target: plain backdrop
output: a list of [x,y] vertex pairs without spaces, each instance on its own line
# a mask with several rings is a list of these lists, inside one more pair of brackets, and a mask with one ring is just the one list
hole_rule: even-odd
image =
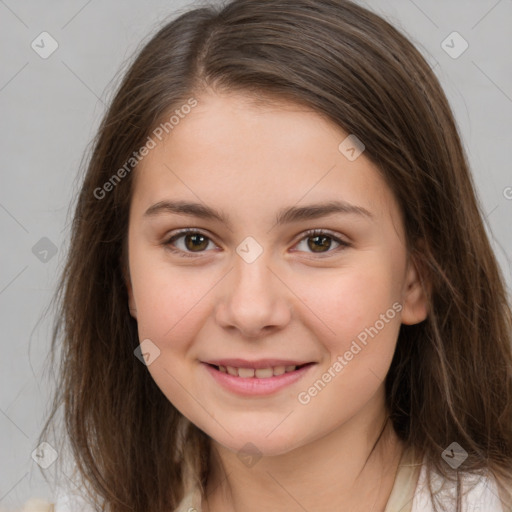
[[[191,2],[154,0],[146,2],[127,0],[20,1],[0,0],[0,87],[1,133],[0,227],[1,233],[0,282],[1,353],[0,364],[0,508],[16,507],[32,496],[52,497],[39,467],[32,458],[52,389],[45,367],[50,341],[51,315],[43,317],[65,258],[69,234],[69,208],[79,184],[79,164],[105,110],[105,105],[118,81],[118,72],[145,39]],[[382,15],[409,37],[430,63],[439,78],[454,111],[464,145],[468,153],[480,200],[484,208],[489,235],[510,290],[512,242],[512,180],[511,165],[512,129],[512,0],[463,0],[431,1],[411,0],[361,1],[362,4]],[[57,49],[48,58],[42,58],[41,37],[45,38],[45,52],[58,43]]]

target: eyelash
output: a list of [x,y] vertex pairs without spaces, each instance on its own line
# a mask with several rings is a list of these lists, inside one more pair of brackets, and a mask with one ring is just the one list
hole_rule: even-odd
[[[176,233],[166,241],[163,244],[167,249],[181,257],[192,257],[192,258],[201,256],[201,253],[206,251],[195,253],[186,252],[171,245],[178,239],[188,234],[197,234],[202,235],[212,242],[211,238],[201,231],[196,229],[187,228],[182,230],[181,230]],[[333,250],[330,250],[324,253],[317,253],[321,259],[324,255],[340,251],[351,246],[351,244],[339,238],[329,231],[320,229],[312,229],[305,232],[302,237],[297,243],[297,244],[308,238],[311,238],[317,236],[324,235],[341,245]]]

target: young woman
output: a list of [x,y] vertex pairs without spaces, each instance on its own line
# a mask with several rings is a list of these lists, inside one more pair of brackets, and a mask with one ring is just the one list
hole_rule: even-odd
[[[486,234],[468,165],[448,102],[433,72],[414,46],[384,19],[347,0],[234,0],[222,6],[193,9],[164,26],[140,52],[124,79],[100,127],[77,203],[68,260],[59,289],[59,313],[52,349],[61,351],[61,379],[53,410],[39,440],[48,441],[51,422],[61,406],[76,468],[75,482],[91,508],[113,511],[375,511],[509,511],[512,504],[511,313],[504,282]],[[56,511],[65,510],[65,496],[58,500]]]

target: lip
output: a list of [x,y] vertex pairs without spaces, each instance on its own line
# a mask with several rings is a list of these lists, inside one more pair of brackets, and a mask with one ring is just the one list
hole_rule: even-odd
[[[202,362],[201,364],[217,383],[227,390],[235,394],[242,396],[265,396],[275,393],[284,388],[293,384],[303,378],[317,363],[301,363],[306,365],[291,372],[285,373],[281,375],[267,378],[258,378],[254,377],[248,378],[244,378],[221,372],[208,363]],[[261,368],[266,366],[238,366],[238,367]],[[281,360],[280,364],[268,365],[270,366],[278,366],[287,363]],[[269,361],[280,361],[278,360],[265,360],[267,365]],[[222,360],[225,361],[241,361],[233,359],[234,360]]]
[[290,365],[299,366],[310,363],[312,361],[284,360],[286,359],[262,359],[250,361],[244,359],[236,358],[234,359],[223,359],[203,361],[205,363],[217,366],[229,366],[239,368],[252,368],[257,369],[274,367],[279,366],[292,366]]

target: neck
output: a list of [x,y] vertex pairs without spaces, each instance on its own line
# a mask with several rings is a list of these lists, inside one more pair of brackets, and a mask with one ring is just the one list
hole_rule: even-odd
[[211,465],[203,507],[204,512],[256,512],[267,509],[276,512],[303,512],[307,510],[349,510],[355,512],[380,512],[384,510],[393,486],[397,469],[404,446],[392,427],[386,411],[382,408],[378,413],[363,412],[322,437],[278,456],[264,456],[250,467],[244,465],[234,452],[213,441],[211,447]]

